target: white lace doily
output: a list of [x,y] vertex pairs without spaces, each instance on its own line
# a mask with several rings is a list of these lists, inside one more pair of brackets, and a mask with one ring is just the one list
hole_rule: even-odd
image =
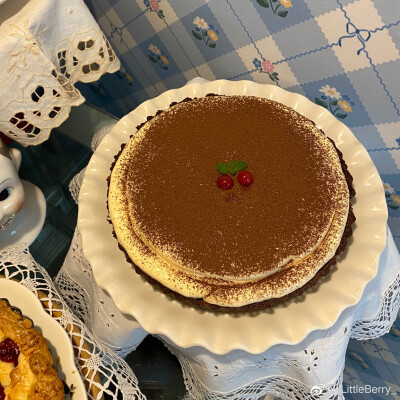
[[79,231],[76,228],[73,240],[62,269],[58,274],[55,281],[58,288],[71,308],[85,323],[98,338],[109,346],[118,354],[124,357],[137,348],[137,347],[147,335],[147,332],[143,330],[133,317],[129,317],[121,313],[115,306],[109,295],[96,284],[90,265],[83,256],[81,248],[81,239]]
[[[336,322],[330,329],[313,331],[297,345],[288,345],[282,344],[274,346],[262,354],[253,355],[243,351],[234,351],[222,356],[215,355],[200,346],[186,349],[175,346],[168,338],[160,337],[171,352],[176,355],[182,367],[185,384],[189,392],[195,399],[244,400],[255,400],[266,394],[274,395],[284,400],[297,400],[344,399],[342,384],[346,350],[350,338],[361,340],[372,339],[381,336],[389,331],[400,307],[400,256],[388,227],[387,230],[387,245],[381,256],[377,277],[367,285],[361,300],[358,304],[344,311]],[[146,334],[134,319],[120,313],[110,297],[96,285],[90,266],[83,256],[80,241],[80,233],[76,230],[72,245],[66,260],[56,280],[60,290],[71,307],[78,302],[82,306],[73,308],[91,327],[96,335],[123,355],[136,348]],[[84,170],[71,181],[70,189],[75,201],[77,201]],[[95,149],[106,132],[102,131],[92,140],[92,148]]]
[[[358,305],[346,310],[331,329],[313,331],[298,345],[278,345],[257,356],[241,351],[235,351],[219,357],[200,347],[185,349],[177,347],[165,337],[160,337],[172,353],[176,355],[182,366],[184,380],[189,393],[196,399],[227,399],[244,400],[257,399],[264,394],[272,394],[286,400],[305,399],[309,400],[326,399],[343,399],[342,377],[345,360],[345,355],[349,339],[371,339],[381,336],[389,331],[400,306],[400,257],[388,229],[388,243],[381,258],[378,276],[367,287],[361,301]],[[147,333],[134,321],[121,314],[107,294],[98,288],[91,290],[100,291],[107,302],[98,301],[98,295],[86,292],[80,284],[88,275],[92,281],[92,288],[97,287],[79,246],[79,232],[76,233],[72,247],[72,251],[79,254],[78,260],[83,260],[83,273],[74,268],[74,280],[69,273],[71,266],[67,259],[57,279],[61,291],[72,306],[80,298],[79,304],[87,304],[96,311],[89,313],[86,306],[74,308],[76,312],[91,323],[92,330],[106,342],[113,344],[119,353],[125,355],[135,348]],[[116,325],[115,317],[123,320]]]
[[185,383],[192,396],[197,399],[255,399],[264,394],[272,394],[286,400],[304,399],[308,400],[327,399],[343,399],[342,381],[346,350],[350,338],[361,340],[372,339],[383,335],[390,330],[400,306],[400,257],[391,234],[388,229],[387,245],[381,257],[378,276],[368,284],[361,301],[355,306],[345,310],[331,329],[313,331],[303,341],[296,345],[276,345],[260,355],[252,355],[242,351],[235,351],[223,356],[217,356],[200,347],[185,349],[178,348],[164,338],[165,343],[172,353],[176,355],[182,366]]
[[13,0],[0,5],[0,132],[24,145],[36,145],[48,139],[52,129],[58,126],[68,117],[71,107],[83,103],[84,99],[74,85],[77,81],[90,82],[98,80],[103,73],[118,71],[120,64],[107,40],[82,0],[30,0],[26,2]]
[[16,280],[31,291],[40,299],[45,310],[65,329],[69,336],[74,350],[76,365],[83,379],[88,392],[88,399],[93,400],[117,399],[130,400],[145,400],[144,396],[139,390],[136,378],[129,366],[118,356],[111,352],[109,348],[97,340],[88,329],[70,310],[54,286],[46,271],[39,265],[35,261],[30,254],[28,248],[23,245],[18,246],[0,251],[0,275],[10,279]]

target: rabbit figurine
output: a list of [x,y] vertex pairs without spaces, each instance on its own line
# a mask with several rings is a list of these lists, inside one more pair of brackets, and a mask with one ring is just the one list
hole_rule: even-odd
[[18,149],[7,147],[0,138],[0,250],[10,246],[14,246],[20,243],[24,243],[30,245],[37,237],[42,229],[45,220],[46,212],[46,202],[43,194],[39,188],[31,183],[20,179],[18,173],[22,158],[21,153]]
[[22,183],[19,177],[18,172],[21,162],[21,154],[19,150],[14,148],[8,149],[0,138],[0,230],[5,230],[11,224],[15,217],[15,216],[23,207],[25,199],[24,188]]

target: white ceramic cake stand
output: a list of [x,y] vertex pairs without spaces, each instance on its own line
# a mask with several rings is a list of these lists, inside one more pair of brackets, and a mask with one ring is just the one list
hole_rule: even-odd
[[[264,85],[249,81],[234,81],[219,80],[205,83],[191,83],[181,88],[167,91],[155,98],[145,102],[121,119],[99,144],[86,169],[79,196],[78,228],[82,236],[83,254],[90,264],[97,284],[109,294],[120,311],[135,318],[145,331],[162,335],[181,348],[200,346],[215,354],[226,354],[234,350],[243,350],[249,353],[260,354],[276,344],[295,344],[300,342],[312,331],[331,327],[343,311],[359,302],[366,285],[377,275],[380,256],[386,244],[387,207],[382,182],[369,154],[346,126],[335,118],[329,111],[301,95],[289,92],[274,85]],[[107,179],[115,155],[137,130],[137,126],[159,110],[167,109],[172,102],[178,102],[187,97],[191,98],[204,96],[209,93],[231,95],[250,95],[271,99],[287,105],[311,120],[333,140],[342,153],[354,180],[356,196],[352,204],[357,221],[353,226],[352,243],[339,258],[333,273],[322,279],[316,286],[300,299],[292,299],[289,306],[283,304],[255,313],[243,313],[236,315],[207,312],[188,306],[168,297],[141,278],[127,261],[124,253],[119,249],[117,240],[113,237],[112,226],[108,221],[107,198]]]

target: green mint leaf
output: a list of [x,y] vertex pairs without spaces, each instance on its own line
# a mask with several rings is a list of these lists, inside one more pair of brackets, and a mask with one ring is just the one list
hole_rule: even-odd
[[226,163],[222,162],[222,163],[217,164],[216,169],[217,167],[218,172],[223,175],[227,174],[229,171],[228,165]]
[[236,163],[236,172],[239,172],[245,169],[248,165],[244,160],[241,160]]
[[236,171],[236,161],[234,161],[232,160],[229,164],[229,172],[233,175],[235,175]]

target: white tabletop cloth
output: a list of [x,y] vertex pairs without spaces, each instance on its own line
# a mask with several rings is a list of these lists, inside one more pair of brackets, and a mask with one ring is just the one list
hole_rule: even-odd
[[[195,399],[257,399],[264,394],[272,394],[285,400],[294,399],[343,399],[342,381],[346,349],[350,338],[362,340],[376,338],[388,332],[397,314],[400,304],[400,256],[388,227],[387,229],[387,244],[381,256],[377,276],[367,286],[359,303],[343,312],[337,321],[330,329],[313,331],[297,345],[276,345],[261,354],[253,355],[243,351],[233,351],[224,356],[216,355],[201,347],[181,348],[165,337],[160,337],[166,345],[178,358],[182,367],[184,379],[189,392]],[[69,304],[91,328],[95,335],[124,356],[136,348],[147,334],[134,319],[121,313],[107,293],[96,285],[90,266],[82,255],[80,232],[76,230],[70,250],[63,266],[56,280],[58,287]],[[84,170],[71,182],[70,190],[76,200]],[[93,144],[99,143],[99,138],[95,137]],[[100,136],[106,133],[107,129],[102,131]]]
[[24,145],[36,145],[48,139],[51,129],[58,126],[68,117],[71,107],[83,103],[84,99],[74,85],[77,81],[86,82],[97,81],[105,72],[115,72],[120,68],[120,64],[103,33],[82,0],[8,0],[0,5],[0,132]]

